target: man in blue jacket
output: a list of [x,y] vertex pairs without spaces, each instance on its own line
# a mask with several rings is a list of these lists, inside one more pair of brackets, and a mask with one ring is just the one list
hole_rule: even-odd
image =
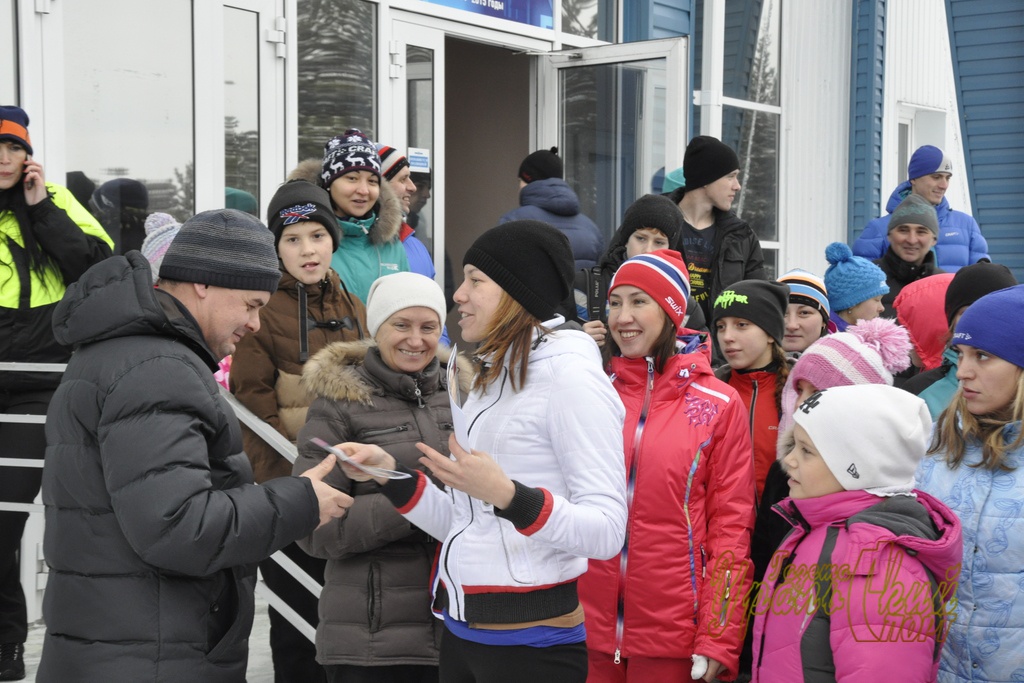
[[[948,156],[939,148],[928,144],[917,149],[912,156],[908,165],[908,180],[898,185],[888,200],[886,210],[890,215],[909,194],[913,193],[929,201],[935,208],[938,217],[939,231],[935,248],[937,267],[947,272],[954,272],[960,268],[981,261],[990,261],[987,244],[978,224],[971,215],[951,209],[945,196],[952,173],[952,165]],[[890,216],[886,215],[870,221],[852,247],[855,255],[874,260],[882,257],[888,248],[887,234]]]
[[576,269],[589,268],[597,264],[605,250],[606,238],[592,220],[580,212],[579,198],[563,178],[563,163],[557,155],[557,146],[548,150],[538,150],[527,156],[521,164],[518,173],[520,184],[520,207],[510,211],[500,218],[499,224],[520,220],[539,220],[551,225],[563,233],[569,240],[575,262]]

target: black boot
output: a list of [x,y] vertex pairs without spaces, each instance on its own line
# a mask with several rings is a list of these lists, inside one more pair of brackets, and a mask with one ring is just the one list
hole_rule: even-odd
[[24,652],[24,644],[20,643],[4,643],[0,645],[0,681],[15,681],[25,679],[25,670],[23,658]]

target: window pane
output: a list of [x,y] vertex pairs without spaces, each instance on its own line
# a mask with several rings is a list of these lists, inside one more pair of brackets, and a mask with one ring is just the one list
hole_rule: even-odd
[[298,126],[300,159],[322,156],[324,143],[332,137],[351,127],[359,128],[372,139],[375,135],[376,71],[376,5],[360,0],[298,0]]
[[[429,150],[432,164],[434,156],[434,50],[407,44],[406,65],[407,89],[407,138],[409,147]],[[417,186],[417,191],[412,198],[409,222],[416,230],[416,237],[422,241],[432,254],[434,245],[433,230],[434,220],[433,203],[430,199],[430,173],[413,172],[412,177]]]
[[778,145],[779,115],[757,111],[725,106],[723,110],[723,141],[737,152],[740,162],[740,180],[742,188],[732,209],[751,226],[761,240],[774,241],[778,239],[777,213],[778,177]]
[[4,74],[4,78],[0,78],[0,103],[7,105],[17,104],[20,100],[18,89],[18,65],[17,54],[18,46],[16,26],[16,17],[15,0],[0,0],[0,44],[7,46],[0,49],[0,74]]
[[624,209],[638,197],[650,191],[651,179],[664,162],[666,107],[665,102],[666,76],[664,59],[561,69],[559,100],[562,104],[560,126],[560,154],[563,158],[566,180],[579,195],[581,212],[591,217],[608,237],[617,228]]
[[[725,96],[772,105],[779,105],[780,28],[781,0],[726,0],[725,19],[724,72],[723,91]],[[702,68],[703,22],[704,0],[697,0],[694,16],[694,67],[695,89],[700,89]]]
[[258,215],[261,204],[259,194],[259,50],[258,13],[225,6],[224,27],[225,63],[224,67],[225,109],[225,206]]
[[615,41],[616,34],[615,27],[615,0],[562,0],[562,31],[575,35],[611,42]]
[[[67,110],[66,157],[68,171],[81,171],[98,186],[114,178],[128,177],[141,181],[148,190],[148,211],[169,212],[182,221],[194,213],[193,167],[194,163],[192,24],[191,3],[160,0],[95,0],[64,3],[64,60]],[[118,26],[159,27],[159,30],[121,30],[112,37],[108,17],[118,17]]]
[[766,279],[770,280],[774,280],[779,276],[778,267],[778,249],[773,247],[763,247],[764,266]]

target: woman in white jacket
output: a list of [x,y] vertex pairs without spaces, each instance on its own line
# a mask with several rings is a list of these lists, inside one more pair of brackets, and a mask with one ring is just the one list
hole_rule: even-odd
[[[385,495],[407,519],[443,542],[438,562],[439,587],[434,604],[447,623],[440,652],[440,675],[442,683],[497,683],[527,681],[584,682],[588,671],[583,618],[575,581],[587,569],[587,558],[609,559],[621,550],[626,522],[625,491],[621,432],[624,416],[623,406],[602,370],[598,348],[589,336],[579,330],[555,329],[565,321],[554,310],[569,295],[573,272],[572,254],[566,237],[543,222],[514,221],[485,232],[467,252],[464,261],[465,280],[455,294],[464,341],[477,342],[480,370],[463,408],[468,428],[468,444],[450,440],[451,458],[419,443],[423,462],[447,488],[442,492],[420,472],[410,479],[380,480]],[[342,444],[354,460],[394,470],[396,460],[375,445]],[[346,475],[366,479],[366,475],[346,464]]]

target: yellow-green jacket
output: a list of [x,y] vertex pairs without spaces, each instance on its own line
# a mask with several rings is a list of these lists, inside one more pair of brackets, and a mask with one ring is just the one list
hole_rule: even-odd
[[[35,206],[27,206],[29,226],[20,225],[11,210],[0,211],[0,362],[65,362],[70,356],[70,350],[55,341],[51,328],[52,310],[61,299],[67,286],[76,280],[90,267],[111,254],[113,242],[93,216],[63,186],[47,183],[49,197]],[[0,390],[17,391],[56,387],[61,375],[53,373],[24,373],[2,372],[0,376]],[[30,229],[36,241],[51,260],[50,265],[33,270],[24,248],[24,233]]]

